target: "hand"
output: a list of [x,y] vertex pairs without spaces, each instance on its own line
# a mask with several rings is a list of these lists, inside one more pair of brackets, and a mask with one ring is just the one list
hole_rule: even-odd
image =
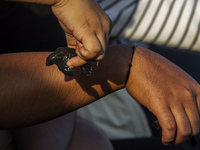
[[95,0],[61,0],[52,6],[52,10],[55,15],[58,19],[60,23],[61,27],[62,27],[66,34],[66,38],[68,47],[76,49],[76,52],[78,56],[71,59],[66,64],[71,67],[76,67],[81,66],[86,63],[87,60],[101,60],[104,56],[106,48],[109,38],[111,27],[111,21],[109,17],[105,13]]
[[153,52],[140,47],[137,47],[134,54],[132,64],[128,81],[126,85],[127,91],[133,98],[146,107],[156,116],[162,128],[162,140],[163,144],[167,144],[172,143],[176,145],[186,141],[199,133],[199,126],[200,94],[200,86],[194,79],[181,69],[163,57]]

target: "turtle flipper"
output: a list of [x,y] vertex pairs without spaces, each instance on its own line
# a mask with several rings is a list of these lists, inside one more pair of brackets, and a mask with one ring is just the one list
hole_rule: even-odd
[[[62,72],[66,75],[73,77],[74,75],[74,73],[72,69],[68,67],[66,63],[67,63],[67,61],[73,57],[77,56],[77,54],[76,54],[74,49],[66,47],[60,47],[58,48],[52,53],[47,57],[46,61],[46,65],[49,66],[55,64],[56,64],[60,71]],[[82,66],[81,65],[82,73],[86,76],[90,76],[92,72],[92,69],[91,64],[88,63],[86,64]]]

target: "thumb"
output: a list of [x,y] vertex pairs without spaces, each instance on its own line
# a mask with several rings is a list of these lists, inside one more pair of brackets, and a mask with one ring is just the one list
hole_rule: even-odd
[[75,57],[71,58],[67,63],[67,65],[71,68],[78,67],[82,66],[88,62],[82,59],[78,56]]

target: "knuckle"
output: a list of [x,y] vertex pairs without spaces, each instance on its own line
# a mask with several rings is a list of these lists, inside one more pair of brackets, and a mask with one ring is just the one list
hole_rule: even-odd
[[84,56],[88,57],[91,57],[96,58],[99,54],[101,51],[101,46],[99,45],[94,46],[92,49],[87,49],[87,53],[85,53],[86,55]]
[[180,133],[181,136],[187,138],[187,137],[191,137],[192,135],[192,131],[189,129],[185,129],[187,130],[182,130]]
[[176,130],[176,125],[173,123],[168,123],[165,129],[169,131],[173,131]]
[[184,93],[182,93],[184,96],[185,97],[189,100],[193,100],[193,95],[191,91],[187,89],[186,89],[182,91]]
[[89,50],[85,53],[80,53],[80,57],[85,60],[91,60],[96,58],[99,52],[93,50],[91,51]]
[[195,136],[199,134],[199,128],[197,128],[193,130],[193,135],[191,136]]

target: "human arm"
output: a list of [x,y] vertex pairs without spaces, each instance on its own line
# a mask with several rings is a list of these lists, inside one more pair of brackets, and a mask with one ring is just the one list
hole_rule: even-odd
[[25,2],[34,3],[46,5],[50,5],[54,14],[58,19],[61,26],[65,32],[68,47],[75,48],[77,53],[79,56],[72,58],[77,61],[69,61],[67,65],[75,67],[85,64],[87,62],[84,60],[101,60],[104,56],[108,41],[111,28],[111,20],[102,9],[95,0],[12,0],[10,1]]
[[96,67],[96,63],[92,61],[93,69],[93,74],[89,77],[82,76],[82,71],[76,68],[74,78],[66,76],[66,77],[59,71],[56,65],[46,67],[46,58],[50,53],[21,53],[0,55],[0,95],[0,128],[7,128],[30,125],[52,119],[67,113],[94,101],[111,92],[124,87],[125,85],[125,79],[128,71],[129,63],[130,63],[132,50],[130,46],[120,45],[108,48],[106,57]]
[[199,125],[200,91],[199,84],[185,72],[164,58],[154,52],[139,48],[138,48],[133,58],[132,67],[130,71],[130,76],[126,86],[127,90],[132,97],[140,103],[149,109],[157,118],[162,128],[162,142],[165,144],[173,143],[174,144],[179,144],[198,134],[199,132]]
[[[48,67],[45,66],[46,58],[50,53],[28,53],[16,54],[0,55],[0,90],[4,92],[0,92],[0,127],[5,128],[30,125],[52,119],[88,104],[114,91],[125,87],[125,81],[131,60],[132,50],[130,46],[126,45],[118,45],[107,48],[105,59],[103,59],[97,67],[95,62],[92,62],[93,68],[93,74],[87,78],[83,76],[80,70],[76,67],[74,78],[64,76],[55,65]],[[141,47],[137,47],[134,52],[132,64],[126,88],[131,96],[140,103],[148,108],[151,112],[155,114],[162,128],[163,138],[163,143],[172,142],[179,144],[189,139],[189,136],[193,136],[197,134],[199,130],[199,84],[186,73],[163,57],[151,51]]]

